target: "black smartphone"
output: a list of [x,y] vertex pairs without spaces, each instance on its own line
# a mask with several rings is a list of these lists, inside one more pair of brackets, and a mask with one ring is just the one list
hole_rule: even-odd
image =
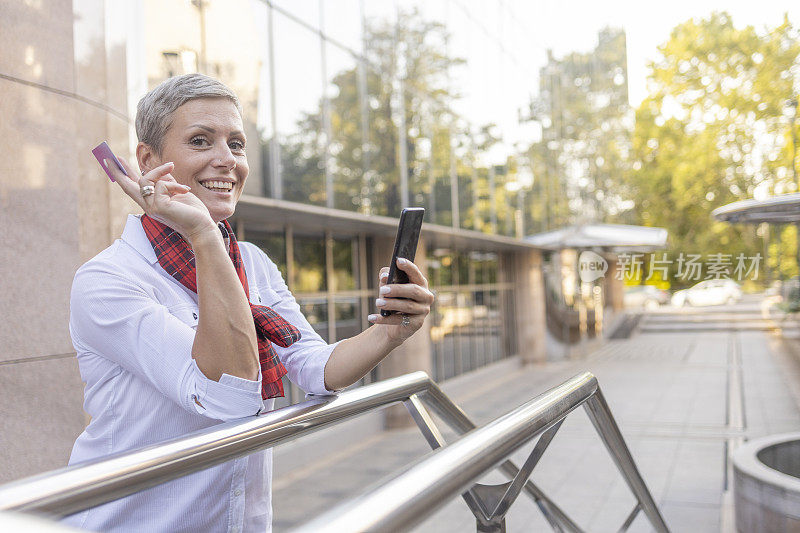
[[[388,275],[387,284],[398,284],[409,283],[409,279],[407,275],[404,271],[397,268],[396,262],[398,258],[404,258],[413,262],[418,244],[419,237],[424,214],[424,208],[415,207],[413,208],[406,208],[402,210],[393,252],[390,264],[389,277]],[[397,311],[385,310],[381,310],[381,316],[389,316]]]

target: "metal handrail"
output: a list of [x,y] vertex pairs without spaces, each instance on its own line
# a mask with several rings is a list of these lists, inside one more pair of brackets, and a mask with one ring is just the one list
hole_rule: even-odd
[[[480,532],[505,531],[505,514],[565,417],[582,404],[638,502],[622,527],[626,530],[641,508],[657,531],[666,532],[668,529],[639,472],[605,401],[594,376],[587,371],[540,395],[507,414],[447,445],[441,447],[383,483],[369,488],[354,498],[340,504],[294,531],[299,533],[407,531],[435,512],[446,502],[462,493],[476,516]],[[516,469],[512,482],[494,486],[475,485],[475,481],[496,467],[527,442],[543,434],[521,471]],[[548,517],[555,530],[578,530],[574,523],[555,523]]]
[[245,419],[223,423],[173,440],[40,474],[0,486],[0,510],[31,512],[61,517],[117,499],[159,484],[281,443],[313,432],[350,417],[400,401],[429,388],[432,382],[425,372],[415,372],[362,387],[333,396],[317,396],[308,401]]
[[[300,530],[325,531],[404,530],[423,519],[460,492],[477,519],[479,531],[504,531],[504,514],[522,490],[533,498],[554,530],[580,532],[580,528],[528,478],[565,416],[583,404],[638,502],[622,529],[626,529],[641,508],[657,531],[668,530],[637,469],[593,375],[581,374],[478,430],[460,408],[452,402],[424,372],[415,372],[331,396],[314,396],[311,400],[244,420],[224,423],[174,440],[41,474],[0,486],[0,511],[21,511],[60,517],[121,498],[170,480],[300,437],[349,418],[402,400],[432,447],[445,447],[445,442],[426,406],[460,434],[472,433],[424,458],[421,462],[376,490],[382,499],[368,493],[350,504],[341,505]],[[497,466],[515,480],[497,488],[470,484],[487,471]],[[521,471],[507,457],[528,440],[543,434]],[[364,500],[385,502],[385,509],[370,509]],[[421,472],[426,485],[414,485]],[[405,492],[385,496],[400,486]],[[328,527],[336,520],[337,529]]]

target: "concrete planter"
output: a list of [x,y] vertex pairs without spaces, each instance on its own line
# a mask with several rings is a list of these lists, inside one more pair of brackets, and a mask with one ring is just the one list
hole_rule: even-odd
[[790,433],[754,440],[736,450],[733,455],[734,479],[734,494],[736,525],[737,531],[744,533],[755,532],[800,532],[800,433]]

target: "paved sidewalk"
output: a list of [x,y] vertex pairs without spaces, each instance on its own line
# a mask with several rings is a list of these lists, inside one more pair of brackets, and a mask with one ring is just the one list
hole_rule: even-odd
[[[450,396],[480,426],[583,370],[595,373],[639,468],[672,531],[720,531],[723,493],[728,487],[727,450],[746,438],[799,430],[800,416],[797,400],[800,384],[797,357],[763,322],[757,311],[757,302],[731,307],[716,307],[712,311],[658,312],[645,316],[632,338],[612,341],[585,358],[491,374],[472,388],[458,387]],[[616,531],[636,503],[582,409],[569,415],[534,471],[532,479],[586,531]],[[416,428],[380,433],[348,450],[292,475],[274,479],[274,531],[283,532],[310,519],[427,453],[430,449]],[[459,497],[422,523],[415,531],[444,533],[475,531],[475,520]],[[523,494],[506,517],[508,532],[550,530],[536,506]],[[640,513],[629,531],[651,531],[645,516]],[[532,441],[512,458],[520,465],[534,446]],[[507,480],[495,472],[481,482],[494,483]],[[705,328],[697,328],[705,313],[713,314]],[[445,432],[449,442],[455,436]]]

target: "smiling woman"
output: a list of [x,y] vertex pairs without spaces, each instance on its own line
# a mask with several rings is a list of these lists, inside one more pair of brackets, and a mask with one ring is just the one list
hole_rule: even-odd
[[[238,241],[227,220],[234,212],[249,173],[241,108],[235,94],[219,81],[197,73],[168,79],[143,97],[137,109],[136,128],[139,141],[136,152],[141,177],[122,159],[127,175],[110,165],[116,183],[144,210],[144,216],[129,216],[121,239],[79,268],[72,286],[70,329],[85,387],[85,408],[92,421],[76,442],[69,462],[73,464],[171,439],[228,420],[250,416],[273,408],[275,398],[285,395],[281,379],[286,376],[307,392],[325,395],[354,383],[421,327],[434,299],[422,274],[414,263],[397,261],[412,281],[405,285],[386,285],[387,266],[380,272],[380,308],[400,311],[390,317],[369,315],[376,326],[330,346],[317,334],[288,289],[275,263],[253,244]],[[269,531],[271,522],[270,483],[271,451],[262,451],[68,517],[67,523],[91,530],[198,531]]]
[[137,147],[137,159],[143,175],[169,161],[176,165],[170,173],[177,183],[190,187],[208,210],[214,223],[218,223],[232,215],[249,173],[241,106],[235,94],[221,83],[205,76],[196,74],[169,79],[142,98],[137,109],[136,130],[140,141]]

